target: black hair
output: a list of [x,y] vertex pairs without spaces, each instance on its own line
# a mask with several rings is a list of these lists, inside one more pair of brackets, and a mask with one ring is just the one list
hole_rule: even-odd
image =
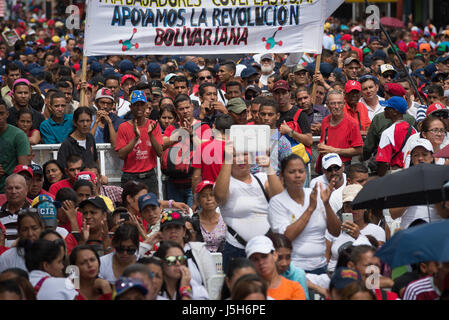
[[358,246],[355,246],[352,251],[351,253],[350,260],[355,264],[357,264],[360,260],[363,254],[364,254],[370,251],[374,252],[375,251],[374,247],[373,247],[369,245],[362,245]]
[[69,257],[69,261],[71,265],[76,265],[77,256],[80,251],[84,250],[88,250],[92,251],[97,259],[99,268],[100,268],[101,261],[99,256],[96,250],[90,245],[78,245],[72,250]]
[[153,257],[143,257],[136,261],[138,262],[135,262],[141,264],[145,265],[152,264],[159,266],[162,270],[163,268],[163,261],[159,258],[155,256],[151,256]]
[[268,285],[261,277],[256,274],[246,274],[239,278],[235,283],[232,289],[232,294],[231,296],[232,300],[241,300],[245,299],[249,295],[255,293],[262,293],[266,299],[267,295]]
[[5,66],[5,74],[8,75],[11,71],[15,71],[17,70],[21,71],[20,67],[15,63],[13,62],[9,63]]
[[61,91],[57,91],[53,93],[50,97],[50,104],[53,105],[55,99],[60,98],[61,98],[65,99],[65,95]]
[[[49,234],[52,234],[58,237],[59,239],[64,240],[60,234],[54,230],[50,229],[46,229],[42,231],[39,236],[39,239],[44,239],[45,236]],[[64,245],[65,247],[65,242]]]
[[133,197],[135,196],[141,191],[145,189],[148,191],[148,187],[144,184],[143,183],[132,180],[127,182],[126,182],[124,186],[123,185],[122,200],[122,204],[126,207],[128,203],[127,200],[127,196]]
[[93,161],[88,161],[87,163],[83,163],[83,165],[81,169],[81,171],[89,171],[87,170],[85,169],[96,169],[99,173],[100,171],[99,167],[97,163]]
[[353,164],[352,164],[348,167],[347,174],[350,179],[352,179],[354,174],[357,173],[368,173],[368,167],[361,163],[355,163]]
[[187,77],[179,75],[174,77],[170,80],[174,83],[177,82],[185,82],[188,87],[189,82],[187,78]]
[[215,129],[216,129],[223,133],[226,131],[224,130],[229,130],[234,123],[233,117],[228,114],[218,114],[215,120]]
[[217,87],[214,83],[208,82],[204,82],[206,83],[202,83],[199,87],[199,96],[201,97],[203,96],[205,92],[205,88],[209,87],[213,87],[213,88],[217,89]]
[[306,169],[306,166],[304,161],[301,157],[296,154],[292,153],[281,160],[281,173],[284,173],[290,161],[296,160],[300,160],[303,164]]
[[32,94],[31,94],[29,102],[30,107],[37,111],[42,112],[43,107],[45,102],[40,93],[34,93]]
[[185,94],[179,94],[175,97],[174,104],[175,108],[177,108],[180,103],[185,101],[189,101],[187,102],[191,103],[191,100],[189,96]]
[[104,80],[104,86],[106,86],[107,81],[110,80],[114,80],[118,82],[120,85],[120,81],[119,77],[118,77],[114,75],[109,75],[105,77]]
[[0,281],[0,293],[9,292],[17,294],[17,295],[19,298],[20,301],[21,299],[22,301],[23,297],[22,291],[20,286],[16,281],[15,279],[10,279],[6,280]]
[[349,262],[350,260],[351,262],[351,254],[354,247],[352,246],[352,242],[348,242],[340,246],[338,250],[338,255],[337,262],[335,268],[336,269],[337,269],[341,267],[347,267]]
[[63,81],[59,80],[56,84],[55,86],[57,89],[62,88],[71,88],[69,84],[65,81]]
[[[247,268],[251,268],[256,272],[255,266],[254,266],[253,262],[248,259],[244,257],[232,257],[225,271],[225,274],[228,279],[232,279],[232,278],[239,269]],[[222,286],[221,295],[221,300],[224,300],[230,297],[231,294],[230,289],[232,288],[228,288],[226,284]]]
[[[41,229],[45,229],[45,225],[36,209],[32,208],[28,208],[20,211],[20,214],[18,215],[17,222],[17,228],[18,234],[23,220],[28,217],[32,218],[41,228]],[[22,239],[20,237],[17,246],[17,248],[27,248],[31,243],[32,242],[28,239]]]
[[66,176],[65,175],[64,169],[56,159],[52,159],[44,163],[43,168],[44,178],[44,182],[43,189],[48,191],[51,185],[49,181],[47,180],[46,171],[47,166],[51,164],[55,164],[59,169],[62,173],[62,178],[63,180]]
[[2,97],[0,97],[0,106],[5,106],[5,109],[8,110],[7,104],[6,103]]
[[131,277],[132,274],[137,273],[143,274],[147,276],[150,279],[154,278],[153,277],[153,275],[151,271],[144,265],[140,263],[135,263],[131,265],[130,265],[127,267],[126,267],[121,276],[126,277]]
[[178,243],[171,240],[161,241],[159,248],[154,254],[154,256],[159,258],[163,260],[165,257],[169,249],[174,247],[179,248],[184,254],[184,250],[182,246]]
[[81,114],[85,114],[84,113],[89,115],[92,120],[92,118],[93,114],[91,109],[88,107],[79,107],[74,111],[73,118],[73,122],[76,123],[81,115]]
[[136,247],[139,248],[139,232],[136,226],[133,224],[129,222],[125,222],[118,227],[114,234],[112,241],[112,245],[114,246],[118,245],[122,242],[127,240],[131,240]]
[[234,86],[238,86],[240,91],[243,92],[243,87],[241,83],[236,81],[229,81],[231,82],[227,82],[225,86],[226,87],[226,91],[228,91],[228,88]]
[[279,107],[278,102],[271,98],[264,98],[264,99],[260,101],[260,105],[259,110],[259,112],[261,108],[267,106],[265,107],[270,107],[274,109],[276,114],[279,113]]
[[18,113],[17,118],[17,119],[21,119],[20,118],[23,114],[27,114],[31,115],[31,119],[33,120],[33,114],[31,110],[27,107],[25,108],[21,108]]
[[271,233],[268,237],[270,238],[273,243],[273,245],[277,251],[277,249],[286,248],[292,250],[293,250],[292,243],[284,234],[276,233]]
[[51,263],[53,261],[59,256],[61,252],[59,244],[55,242],[42,239],[38,239],[32,243],[30,247],[25,249],[25,264],[29,272],[36,270],[43,270],[43,262]]
[[439,94],[437,95],[441,97],[444,96],[444,91],[442,87],[438,85],[434,84],[432,84],[427,87],[428,94],[429,93],[434,93]]
[[71,154],[71,155],[67,157],[66,162],[66,164],[71,164],[81,161],[79,160],[83,161],[82,157],[78,155],[74,154]]
[[71,188],[66,187],[58,190],[55,196],[55,201],[61,202],[61,203],[68,200],[72,201],[76,204],[74,205],[78,205],[78,197],[75,191]]
[[84,179],[80,179],[75,182],[73,186],[73,190],[77,191],[79,187],[88,186],[90,188],[91,192],[91,194],[94,194],[94,189],[93,184],[89,181]]
[[227,69],[233,72],[233,75],[235,75],[236,71],[236,65],[234,61],[228,60],[229,61],[225,61],[221,63],[220,62],[220,66],[224,66]]

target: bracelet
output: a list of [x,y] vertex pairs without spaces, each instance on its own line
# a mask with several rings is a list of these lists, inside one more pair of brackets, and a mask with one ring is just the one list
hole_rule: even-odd
[[168,203],[168,207],[170,208],[174,207],[172,205],[174,201],[175,200],[169,200]]
[[192,290],[191,286],[186,286],[184,287],[180,287],[179,289],[179,293],[182,299],[182,297],[187,297],[192,298]]

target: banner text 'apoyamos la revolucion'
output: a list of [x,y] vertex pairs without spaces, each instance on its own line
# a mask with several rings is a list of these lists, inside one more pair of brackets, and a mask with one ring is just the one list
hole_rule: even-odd
[[151,54],[207,54],[261,52],[302,52],[321,53],[321,34],[327,12],[327,3],[335,0],[159,0],[89,0],[88,5],[84,54],[88,56],[95,55],[118,54],[138,55]]

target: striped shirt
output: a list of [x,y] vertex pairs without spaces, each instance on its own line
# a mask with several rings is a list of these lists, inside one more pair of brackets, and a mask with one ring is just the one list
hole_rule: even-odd
[[428,277],[411,282],[407,287],[404,293],[403,300],[439,300],[441,293],[434,283],[434,279],[432,276],[428,276]]
[[6,247],[10,247],[18,237],[17,224],[18,216],[18,212],[23,209],[30,208],[30,203],[26,200],[24,204],[17,212],[10,212],[7,208],[8,202],[5,202],[0,209],[0,222],[5,226],[6,230]]

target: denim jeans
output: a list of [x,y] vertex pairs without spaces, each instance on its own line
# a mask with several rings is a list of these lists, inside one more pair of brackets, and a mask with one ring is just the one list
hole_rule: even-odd
[[306,269],[305,272],[308,273],[319,275],[322,274],[327,273],[327,265],[324,266],[313,270],[307,271]]
[[223,271],[226,273],[229,264],[232,259],[232,258],[241,257],[246,257],[245,249],[241,249],[233,246],[226,241],[224,247],[222,254],[223,256]]
[[171,179],[169,178],[166,183],[167,191],[167,200],[173,200],[177,202],[181,202],[185,203],[190,207],[194,206],[193,205],[193,197],[191,185],[189,186],[184,185],[186,184],[177,184],[173,183]]

